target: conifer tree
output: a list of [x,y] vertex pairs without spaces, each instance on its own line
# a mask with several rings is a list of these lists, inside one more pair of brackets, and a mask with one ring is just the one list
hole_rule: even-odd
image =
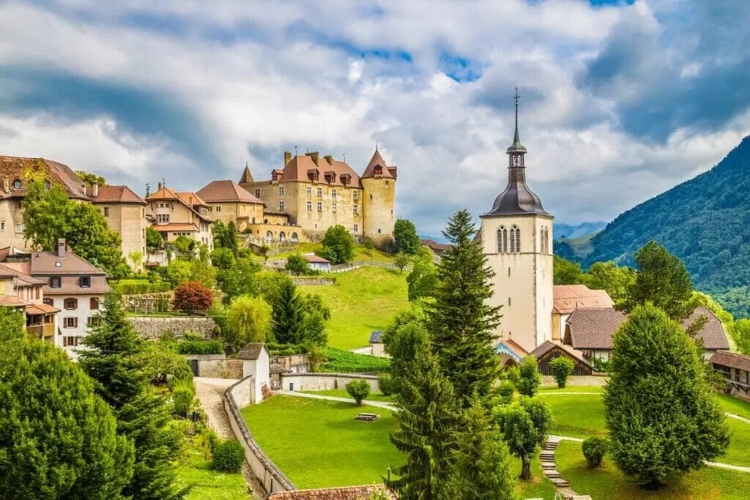
[[274,301],[271,321],[273,334],[277,342],[281,343],[300,344],[302,341],[305,314],[303,301],[297,292],[296,287],[291,280],[286,280],[281,283],[278,295]]
[[500,319],[499,308],[488,305],[487,301],[493,294],[490,281],[494,273],[487,263],[479,243],[474,241],[476,229],[467,210],[460,210],[450,220],[443,234],[453,246],[442,257],[438,270],[439,283],[434,291],[435,302],[427,304],[428,327],[432,337],[433,349],[439,359],[441,368],[452,384],[462,406],[468,406],[471,396],[476,392],[480,399],[486,398],[499,374],[499,365],[493,349],[493,332]]
[[396,398],[400,410],[394,414],[399,427],[391,433],[391,440],[399,451],[406,455],[406,463],[395,470],[399,478],[390,482],[389,487],[396,489],[400,500],[435,500],[448,499],[449,459],[454,443],[453,431],[455,427],[457,407],[453,390],[450,383],[441,371],[436,356],[432,354],[428,343],[417,344],[417,351],[409,370],[404,373],[400,380],[400,388]]
[[165,399],[148,393],[145,372],[141,370],[139,353],[142,349],[142,341],[126,318],[119,295],[110,292],[105,298],[102,309],[99,314],[100,322],[82,342],[85,347],[78,357],[82,367],[96,383],[97,391],[114,409],[118,420],[118,432],[132,440],[135,446],[135,467],[133,476],[123,492],[134,500],[176,500],[184,497],[186,491],[178,490],[175,485],[176,471],[172,464],[180,444],[179,438],[169,426],[169,414]]
[[497,427],[489,419],[481,402],[477,397],[473,397],[470,405],[464,412],[456,438],[457,447],[451,455],[452,465],[448,490],[451,498],[457,500],[514,500],[518,498],[514,489],[515,483],[510,467],[510,458],[507,447]]
[[609,372],[610,376],[604,395],[607,425],[610,435],[612,460],[627,474],[634,476],[650,488],[659,488],[668,476],[676,472],[686,472],[703,467],[705,460],[711,460],[722,454],[729,444],[729,433],[723,412],[715,400],[705,374],[697,347],[677,322],[670,320],[662,310],[650,304],[635,308],[626,323],[621,326],[615,336]]

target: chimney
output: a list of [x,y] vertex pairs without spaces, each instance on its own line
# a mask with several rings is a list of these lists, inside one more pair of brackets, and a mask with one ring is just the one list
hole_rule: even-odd
[[332,155],[328,155],[324,157],[326,161],[327,161],[329,165],[332,165],[333,163],[333,159]]
[[315,151],[316,152],[312,152],[306,153],[306,156],[310,156],[312,160],[316,165],[316,166],[320,165],[318,164],[319,156],[319,152]]
[[192,210],[193,206],[193,198],[191,195],[189,198],[189,206]]
[[66,255],[66,243],[64,238],[59,238],[58,241],[58,245],[57,256],[60,258],[64,258]]
[[284,166],[286,166],[291,160],[292,156],[290,151],[284,151]]
[[95,198],[97,198],[99,193],[99,187],[97,183],[94,183],[92,186],[92,196]]
[[158,182],[158,189],[157,189],[158,191],[162,189],[162,183],[160,182]]

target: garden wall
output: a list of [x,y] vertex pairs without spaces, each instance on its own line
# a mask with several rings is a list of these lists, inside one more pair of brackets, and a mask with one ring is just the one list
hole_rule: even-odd
[[245,449],[246,459],[259,482],[268,494],[279,492],[295,490],[295,486],[271,460],[265,454],[253,437],[248,426],[242,417],[239,410],[250,403],[251,392],[254,381],[252,377],[246,377],[228,388],[224,395],[224,406],[234,433]]
[[211,338],[216,327],[216,323],[212,318],[204,317],[160,317],[138,316],[131,316],[127,318],[141,336],[148,340],[157,340],[164,332],[170,332],[177,337],[181,337],[185,332],[193,332],[207,339]]
[[296,286],[303,286],[320,285],[324,286],[335,285],[336,283],[335,279],[331,278],[319,277],[301,277],[293,277],[293,281]]
[[222,378],[229,379],[233,378],[238,379],[242,379],[241,361],[239,364],[240,369],[239,372],[230,370],[230,363],[237,360],[228,360],[224,354],[215,354],[201,355],[189,354],[183,356],[188,360],[197,360],[197,369],[198,373],[194,375],[199,377]]
[[336,389],[344,389],[346,384],[354,380],[366,380],[374,393],[379,390],[377,376],[371,375],[345,374],[323,373],[305,373],[303,374],[281,374],[281,380],[282,390],[307,391],[314,391]]

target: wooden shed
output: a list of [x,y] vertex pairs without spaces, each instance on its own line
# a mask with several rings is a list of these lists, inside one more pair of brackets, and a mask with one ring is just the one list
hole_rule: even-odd
[[592,375],[593,367],[586,361],[581,353],[566,345],[557,344],[550,341],[546,341],[529,354],[537,358],[540,373],[543,375],[553,375],[549,365],[551,361],[561,356],[565,357],[574,362],[575,367],[572,375]]

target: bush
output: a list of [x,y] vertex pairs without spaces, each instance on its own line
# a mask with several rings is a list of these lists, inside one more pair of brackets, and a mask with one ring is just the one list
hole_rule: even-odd
[[589,468],[597,468],[601,466],[603,458],[607,451],[609,446],[607,439],[600,437],[589,437],[583,441],[582,446],[583,454],[588,464]]
[[363,400],[366,399],[370,392],[370,387],[369,383],[365,380],[354,380],[346,384],[346,389],[348,394],[356,401],[357,405],[361,405]]
[[501,382],[497,390],[498,395],[502,403],[507,405],[511,403],[515,391],[515,387],[512,381],[508,380]]
[[550,369],[556,381],[559,388],[565,388],[567,379],[573,372],[575,368],[575,365],[573,361],[560,355],[549,363]]
[[213,354],[224,354],[224,350],[221,343],[218,341],[196,340],[184,340],[177,343],[177,349],[179,354],[192,354],[196,355]]
[[541,383],[541,375],[538,370],[538,366],[536,358],[532,355],[524,357],[520,365],[518,379],[516,383],[516,386],[520,394],[530,397],[532,397],[536,394]]
[[395,384],[390,374],[385,374],[378,377],[378,386],[380,391],[384,396],[388,396],[392,395],[395,391]]
[[285,266],[285,269],[290,272],[298,276],[301,275],[305,275],[309,273],[310,269],[309,265],[307,260],[303,258],[300,254],[288,256]]
[[240,442],[235,439],[231,439],[214,445],[213,460],[213,468],[217,471],[240,473],[245,457],[245,451]]
[[172,390],[173,412],[178,415],[185,415],[190,411],[195,394],[195,389],[191,380],[180,380],[174,387]]
[[213,303],[213,296],[210,289],[198,282],[184,282],[176,287],[174,293],[173,305],[174,309],[188,314],[192,314],[199,311],[204,311],[210,308]]
[[592,358],[592,364],[595,370],[598,372],[606,373],[609,369],[610,363],[609,361],[598,358]]

